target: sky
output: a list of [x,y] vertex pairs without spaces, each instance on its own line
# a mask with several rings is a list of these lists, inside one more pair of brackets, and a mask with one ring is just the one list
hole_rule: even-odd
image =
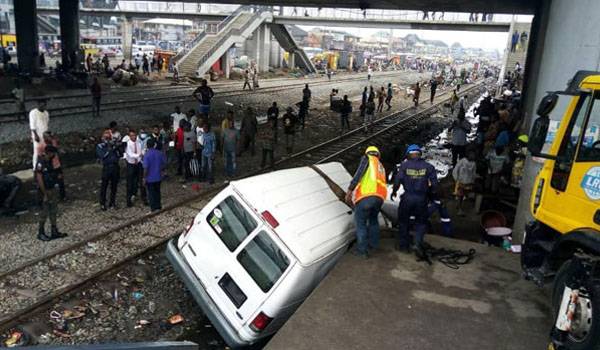
[[[508,37],[508,33],[486,32],[449,31],[421,30],[394,29],[392,33],[397,37],[403,37],[409,34],[417,34],[421,39],[434,40],[441,40],[450,45],[457,41],[464,47],[470,47],[494,50],[495,49],[502,53],[507,45]],[[336,27],[334,29],[346,31],[354,35],[362,37],[367,37],[383,30],[376,28],[353,28]],[[316,27],[308,26],[299,26],[306,31]]]

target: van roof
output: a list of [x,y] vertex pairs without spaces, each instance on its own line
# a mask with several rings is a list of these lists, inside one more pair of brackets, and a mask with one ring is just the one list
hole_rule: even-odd
[[[303,266],[309,265],[319,260],[346,243],[354,228],[352,217],[348,213],[352,210],[338,198],[332,191],[325,180],[314,170],[308,167],[302,167],[273,172],[232,182],[231,185],[259,214],[268,210],[280,225],[273,230]],[[348,187],[352,177],[340,162],[317,165],[319,169],[344,190]]]

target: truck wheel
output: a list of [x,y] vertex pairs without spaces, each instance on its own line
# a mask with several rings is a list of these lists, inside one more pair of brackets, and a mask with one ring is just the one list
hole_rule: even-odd
[[[588,285],[580,288],[579,301],[574,318],[572,322],[572,328],[567,337],[564,345],[566,349],[573,350],[600,350],[600,286],[592,283]],[[552,297],[552,304],[554,317],[554,321],[556,321],[563,295],[566,280],[568,279],[574,268],[571,259],[562,264],[557,274],[554,281]]]

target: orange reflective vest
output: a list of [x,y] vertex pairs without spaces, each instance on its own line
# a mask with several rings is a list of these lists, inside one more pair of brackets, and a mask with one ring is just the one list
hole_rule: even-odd
[[369,165],[355,189],[354,196],[354,204],[358,203],[362,199],[371,196],[375,196],[379,197],[383,200],[387,198],[386,173],[384,167],[376,156],[367,155],[369,161]]

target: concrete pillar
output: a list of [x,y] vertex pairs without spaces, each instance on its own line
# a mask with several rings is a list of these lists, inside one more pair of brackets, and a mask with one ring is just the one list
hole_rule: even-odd
[[260,37],[259,43],[260,43],[259,49],[260,53],[260,63],[258,66],[259,72],[267,72],[269,68],[270,64],[270,57],[271,35],[271,31],[269,26],[265,24],[261,24],[259,33]]
[[250,62],[251,61],[253,60],[257,65],[259,62],[259,53],[260,55],[259,48],[259,30],[256,30],[252,35],[251,37],[244,41],[244,48],[243,50],[244,54],[248,56]]
[[20,70],[26,73],[35,73],[39,64],[38,58],[39,54],[38,42],[37,13],[36,0],[20,0],[14,2],[14,10],[15,26],[17,41],[17,53],[18,63]]
[[282,50],[277,40],[271,40],[270,51],[270,65],[275,68],[280,68],[281,66],[282,55],[281,52]]
[[289,57],[288,62],[288,68],[291,69],[295,68],[295,53],[294,51],[290,51],[288,57]]
[[60,32],[61,36],[62,64],[69,62],[70,64],[69,68],[76,67],[79,61],[80,41],[79,22],[80,18],[79,13],[79,0],[59,0]]
[[232,60],[232,56],[231,54],[232,48],[229,48],[221,58],[221,66],[223,70],[225,78],[229,80],[231,70]]
[[132,59],[132,51],[133,29],[133,19],[130,17],[123,17],[121,25],[122,38],[123,60],[124,58],[128,64]]
[[[535,111],[538,103],[547,91],[562,90],[577,70],[600,70],[600,39],[595,28],[595,17],[600,11],[600,2],[593,0],[584,0],[575,2],[568,0],[554,0],[550,2],[542,2],[532,25],[526,70],[527,82],[524,99],[524,106],[525,116],[530,122],[537,117]],[[525,223],[531,219],[528,207],[535,177],[541,166],[528,159],[525,168],[513,233],[517,243],[522,237]]]

